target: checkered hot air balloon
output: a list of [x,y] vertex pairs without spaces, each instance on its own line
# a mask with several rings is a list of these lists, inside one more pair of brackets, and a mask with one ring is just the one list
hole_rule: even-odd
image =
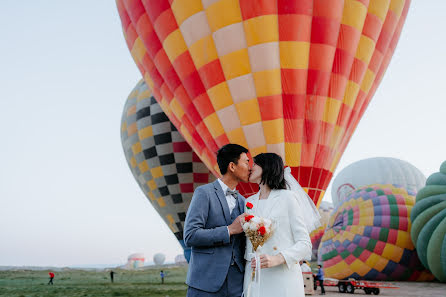
[[190,249],[185,247],[183,239],[183,230],[186,213],[192,197],[194,189],[199,186],[215,180],[215,178],[171,123],[147,88],[145,83],[142,79],[130,94],[125,104],[121,124],[121,139],[126,159],[135,179],[147,198],[174,234],[184,249],[186,258],[190,258]]
[[424,268],[418,257],[410,236],[410,214],[415,201],[415,192],[393,185],[381,185],[377,184],[359,188],[350,194],[345,200],[334,212],[330,219],[329,224],[322,238],[318,254],[319,262],[323,264],[325,276],[338,279],[353,278],[357,279],[378,280],[421,281],[432,280],[434,276]]
[[413,242],[417,249],[419,257],[424,266],[430,270],[436,277],[439,281],[446,282],[446,161],[440,166],[440,172],[434,173],[427,179],[426,184],[418,193],[416,197],[416,203],[411,213],[412,225],[411,233]]
[[291,168],[294,176],[318,205],[337,165],[357,125],[374,94],[390,61],[398,41],[411,0],[161,0],[116,0],[127,44],[137,65],[164,111],[206,165],[218,176],[215,151],[228,142],[240,144],[248,148],[252,155],[267,151],[278,153]]

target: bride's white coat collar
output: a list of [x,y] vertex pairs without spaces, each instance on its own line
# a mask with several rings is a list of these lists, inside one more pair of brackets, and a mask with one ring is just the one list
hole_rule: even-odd
[[[277,198],[282,190],[274,189],[272,189],[267,199],[261,199],[264,200],[268,200]],[[261,192],[257,192],[255,195],[255,199],[257,200],[261,200],[259,199],[260,193]]]

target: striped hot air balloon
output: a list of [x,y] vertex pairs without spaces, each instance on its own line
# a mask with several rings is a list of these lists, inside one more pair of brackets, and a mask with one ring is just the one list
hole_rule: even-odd
[[416,203],[412,210],[411,217],[413,223],[411,233],[413,242],[417,248],[418,254],[423,265],[431,271],[439,281],[446,282],[446,161],[440,166],[440,172],[434,173],[427,179],[426,184],[418,193],[416,197]]
[[184,249],[185,256],[188,260],[190,256],[190,248],[185,247],[183,239],[183,230],[186,214],[195,188],[215,180],[215,178],[171,123],[147,88],[145,83],[142,79],[130,94],[125,104],[121,124],[121,139],[126,159],[135,179],[149,201],[174,234]]
[[321,241],[319,252],[319,260],[323,265],[326,276],[338,279],[351,278],[373,280],[399,280],[422,281],[431,280],[435,277],[424,268],[418,257],[410,236],[410,214],[415,201],[415,192],[393,185],[381,185],[377,184],[362,187],[352,192],[334,212],[330,219],[329,224]]
[[228,142],[240,144],[248,148],[253,156],[262,152],[275,152],[282,156],[296,178],[318,205],[351,136],[374,94],[390,61],[398,41],[411,0],[161,0],[116,0],[126,41],[133,57],[144,78],[167,115],[206,165],[217,175],[216,150]]

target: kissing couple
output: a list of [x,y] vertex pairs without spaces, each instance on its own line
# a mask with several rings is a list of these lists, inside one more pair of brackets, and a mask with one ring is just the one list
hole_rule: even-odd
[[[242,296],[249,297],[291,297],[304,296],[304,287],[302,274],[299,262],[310,257],[312,247],[309,232],[319,226],[320,217],[314,204],[292,175],[289,168],[285,168],[282,158],[274,153],[263,153],[253,157],[253,165],[251,169],[247,149],[237,144],[227,144],[218,150],[217,161],[222,177],[211,183],[198,187],[195,191],[187,213],[184,228],[184,243],[191,248],[191,255],[186,282],[188,286],[187,297],[238,297]],[[251,215],[268,219],[273,223],[274,229],[270,237],[257,251],[257,256],[253,257],[251,241],[244,234],[242,225],[249,209]],[[240,182],[259,183],[259,192],[246,199],[235,190]],[[261,272],[261,282],[259,272],[253,285],[252,271]],[[250,289],[255,284],[256,290]]]

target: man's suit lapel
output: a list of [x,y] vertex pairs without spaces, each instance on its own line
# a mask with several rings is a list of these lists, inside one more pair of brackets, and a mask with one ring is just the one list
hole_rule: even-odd
[[216,195],[218,198],[222,207],[222,208],[226,222],[228,223],[226,224],[230,224],[232,223],[231,220],[228,203],[227,204],[226,198],[220,185],[218,180],[215,180],[213,184],[215,189]]

